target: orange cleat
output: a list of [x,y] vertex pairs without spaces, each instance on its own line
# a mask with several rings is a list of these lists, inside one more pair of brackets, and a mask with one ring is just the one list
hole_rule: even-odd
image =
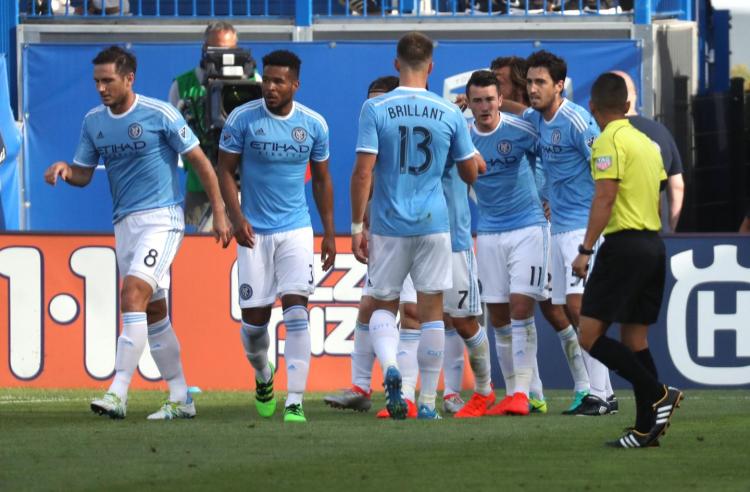
[[[407,405],[407,412],[406,419],[416,419],[418,411],[417,407],[413,401],[405,398]],[[387,408],[383,408],[376,414],[376,418],[381,419],[386,419],[391,418]]]
[[507,414],[507,408],[509,404],[510,404],[512,400],[512,396],[506,395],[501,402],[487,410],[485,413],[486,416],[501,416]]
[[506,414],[524,416],[529,415],[529,407],[528,396],[521,392],[517,392],[513,395],[512,399],[506,408]]
[[454,418],[477,418],[483,416],[494,403],[496,399],[494,392],[490,392],[488,395],[484,395],[474,392],[468,402],[454,415]]

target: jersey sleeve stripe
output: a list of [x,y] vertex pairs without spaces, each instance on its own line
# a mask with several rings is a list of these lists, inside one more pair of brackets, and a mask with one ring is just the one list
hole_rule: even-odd
[[183,155],[189,152],[195,148],[195,147],[199,146],[199,142],[196,140],[193,144],[189,145],[186,149],[181,152],[181,155]]
[[298,108],[302,113],[307,115],[318,121],[323,127],[325,132],[328,133],[328,127],[327,123],[324,118],[320,114],[301,104],[298,104]]
[[456,162],[460,162],[468,160],[476,154],[476,150],[473,151],[465,156],[455,159]]
[[161,110],[166,114],[173,115],[171,121],[174,121],[181,116],[177,111],[172,105],[156,99],[148,97],[140,96],[140,100],[148,105],[146,106],[157,108]]
[[106,106],[100,105],[96,107],[87,112],[84,118],[88,117],[97,113],[104,111],[105,107]]
[[161,107],[152,104],[146,101],[142,100],[141,102],[144,107],[157,111],[161,112],[170,122],[174,122],[178,119],[170,112]]
[[245,113],[245,112],[257,109],[261,104],[260,100],[252,101],[244,105],[240,106],[231,112],[225,124],[228,125],[232,125],[238,119],[240,115]]
[[85,163],[82,162],[74,159],[72,163],[75,166],[90,168],[94,168],[97,167],[98,163],[91,164]]
[[582,117],[566,106],[562,110],[562,114],[567,117],[576,128],[580,132],[584,132],[586,129],[586,124]]
[[219,149],[227,153],[234,154],[242,154],[242,151],[238,151],[232,150],[227,148],[220,144]]
[[509,125],[519,129],[527,133],[533,137],[538,139],[538,135],[536,131],[535,132],[532,126],[520,124],[518,122],[507,119],[506,121]]
[[367,153],[372,154],[378,154],[378,150],[366,147],[356,147],[355,152]]

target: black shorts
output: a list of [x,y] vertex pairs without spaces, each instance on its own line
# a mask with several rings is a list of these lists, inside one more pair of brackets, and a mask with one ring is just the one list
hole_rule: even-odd
[[581,315],[608,322],[643,324],[650,325],[657,321],[663,297],[666,269],[665,245],[657,232],[626,230],[607,235],[596,257],[593,268],[585,286],[582,300]]

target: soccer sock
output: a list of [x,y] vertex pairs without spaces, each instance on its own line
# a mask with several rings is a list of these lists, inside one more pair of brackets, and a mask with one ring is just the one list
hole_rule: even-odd
[[515,387],[514,392],[522,392],[528,396],[536,357],[536,330],[533,317],[525,319],[511,319],[513,364],[515,381]]
[[610,398],[614,393],[611,382],[611,376],[609,370],[608,370],[606,374],[605,385],[605,393],[607,398]]
[[489,348],[489,341],[486,333],[482,327],[480,327],[476,334],[465,341],[469,354],[469,362],[473,372],[475,381],[474,391],[485,396],[490,394],[492,390],[491,385],[491,370]]
[[648,347],[640,351],[634,353],[639,362],[645,367],[653,377],[658,380],[658,374],[653,357]]
[[417,353],[420,341],[420,330],[402,328],[399,332],[399,341],[397,357],[398,366],[402,377],[402,392],[404,398],[413,402],[415,401],[415,396],[417,381],[419,374],[419,369]]
[[399,333],[397,328],[395,315],[387,310],[380,309],[373,312],[369,323],[370,333],[370,337],[374,351],[381,365],[384,375],[388,367],[393,366],[398,367],[397,358],[397,353],[399,341]]
[[122,332],[118,338],[115,365],[115,375],[108,391],[115,393],[124,403],[127,399],[128,388],[134,372],[137,367],[147,341],[147,318],[145,312],[127,312],[122,314]]
[[463,372],[464,368],[464,355],[465,345],[462,339],[458,334],[455,329],[445,329],[445,348],[443,365],[444,377],[444,396],[460,393],[462,385]]
[[163,378],[167,382],[170,393],[168,401],[186,403],[188,396],[188,389],[183,370],[180,354],[180,345],[168,316],[153,324],[148,326],[148,340],[151,354]]
[[533,361],[533,369],[529,392],[530,396],[533,395],[536,399],[540,400],[544,400],[543,385],[540,377],[538,365],[538,360],[536,356]]
[[311,344],[308,326],[308,311],[304,306],[296,305],[288,308],[283,311],[284,322],[286,327],[285,358],[287,370],[287,384],[288,394],[285,405],[301,404],[303,395],[306,385],[311,355]]
[[430,408],[434,408],[440,371],[443,365],[443,361],[445,342],[445,328],[442,320],[421,323],[421,333],[417,355],[418,359],[421,382],[421,387],[419,397],[419,405],[425,405]]
[[351,355],[352,373],[352,385],[357,386],[365,392],[369,392],[371,388],[371,382],[372,368],[375,356],[371,342],[368,324],[357,321],[354,333],[354,347]]
[[574,381],[574,391],[590,391],[589,375],[583,358],[584,356],[579,343],[575,329],[570,324],[567,328],[557,333],[559,337],[572,376]]
[[270,344],[270,337],[268,333],[268,323],[261,325],[255,325],[242,322],[240,334],[244,349],[248,360],[255,371],[255,375],[256,379],[266,383],[270,380],[273,374],[268,362],[268,351]]
[[608,376],[608,368],[598,360],[586,353],[583,353],[583,359],[589,375],[589,390],[591,394],[603,400],[606,400],[606,388]]
[[[654,420],[653,412],[649,409],[650,404],[644,396],[642,391],[636,391],[634,387],[635,398],[637,411],[636,416],[636,428],[641,429],[645,432],[653,426]],[[656,368],[651,354],[649,348],[640,351],[634,352],[634,354],[643,367],[655,378],[657,378]]]
[[494,327],[495,333],[495,344],[498,361],[505,382],[506,396],[512,396],[515,389],[515,381],[513,363],[512,336],[512,330],[511,325],[507,325],[500,327]]

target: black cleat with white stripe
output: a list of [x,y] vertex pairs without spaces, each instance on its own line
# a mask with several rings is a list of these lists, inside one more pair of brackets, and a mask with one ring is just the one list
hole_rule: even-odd
[[619,448],[635,448],[658,447],[659,445],[658,437],[653,439],[650,433],[641,433],[630,427],[621,437],[613,441],[606,442],[605,444],[610,447]]
[[632,428],[626,429],[626,432],[619,439],[605,443],[608,446],[618,448],[634,448],[659,447],[659,438],[665,435],[675,410],[679,407],[684,395],[679,389],[664,386],[666,393],[660,400],[653,404],[654,418],[654,424],[648,433],[641,433]]

